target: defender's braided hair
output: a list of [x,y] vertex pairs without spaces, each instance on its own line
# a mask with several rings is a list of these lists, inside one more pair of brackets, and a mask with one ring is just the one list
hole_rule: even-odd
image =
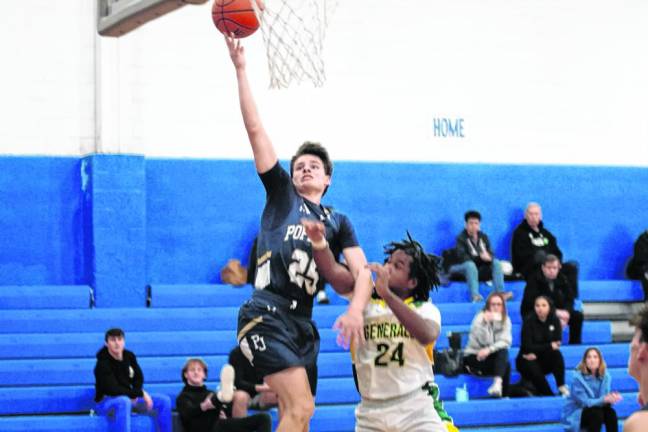
[[427,254],[420,243],[413,239],[408,231],[406,231],[408,237],[400,242],[391,242],[384,247],[384,251],[388,259],[391,254],[397,250],[401,250],[412,258],[409,277],[417,280],[417,286],[413,291],[414,301],[427,301],[429,298],[429,293],[431,289],[436,289],[440,284],[439,276],[441,259],[437,256],[432,254]]

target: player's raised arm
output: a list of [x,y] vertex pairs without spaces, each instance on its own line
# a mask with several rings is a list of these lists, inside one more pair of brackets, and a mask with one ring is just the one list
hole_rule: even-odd
[[253,151],[257,172],[262,173],[266,172],[272,168],[277,162],[277,157],[273,145],[264,128],[253,97],[247,77],[246,68],[246,62],[244,50],[240,40],[230,36],[225,36],[225,40],[229,51],[230,57],[235,68],[238,86],[239,94],[240,107],[246,131]]

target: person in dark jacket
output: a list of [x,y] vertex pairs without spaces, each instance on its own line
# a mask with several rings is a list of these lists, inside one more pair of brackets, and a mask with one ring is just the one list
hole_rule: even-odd
[[646,230],[637,238],[634,244],[634,253],[628,264],[626,271],[628,278],[633,279],[640,280],[641,282],[644,293],[644,301],[648,301],[648,230]]
[[[204,383],[208,370],[207,365],[201,358],[189,358],[182,369],[182,379],[185,384],[183,389],[176,399],[176,406],[185,432],[271,432],[271,417],[267,414],[261,413],[241,418],[232,418],[232,407],[228,400],[234,403],[237,399],[235,395],[226,395],[222,392],[214,392],[209,390]],[[234,370],[230,365],[226,365],[221,372],[221,387],[233,385],[234,375],[226,369]],[[229,384],[224,383],[229,380]]]
[[123,330],[116,328],[111,328],[105,334],[105,346],[99,350],[96,356],[97,360],[94,370],[95,380],[95,398],[97,414],[107,416],[109,420],[109,427],[111,431],[120,432],[130,432],[130,418],[133,411],[155,417],[157,432],[171,432],[171,402],[169,396],[162,394],[154,394],[150,395],[143,389],[144,377],[134,353],[125,349],[125,336]]
[[527,205],[525,212],[525,218],[516,228],[513,233],[511,250],[513,267],[515,272],[522,275],[526,279],[540,268],[547,254],[556,255],[563,263],[561,271],[569,280],[574,290],[576,297],[578,297],[578,263],[574,261],[564,262],[562,252],[558,246],[556,237],[544,226],[542,219],[542,210],[538,203],[532,202]]
[[559,258],[549,253],[545,258],[540,270],[530,276],[525,287],[523,298],[521,305],[521,316],[524,317],[530,313],[534,307],[534,302],[537,297],[541,295],[545,296],[551,299],[557,316],[561,322],[563,328],[568,325],[570,330],[569,344],[580,344],[584,317],[583,313],[579,310],[575,310],[575,297],[574,292],[567,278],[559,272],[561,266]]
[[534,311],[523,319],[521,345],[516,361],[516,367],[523,379],[532,383],[539,395],[553,396],[554,395],[544,375],[550,373],[554,375],[559,392],[564,396],[569,396],[569,391],[565,384],[565,372],[564,359],[560,350],[562,332],[560,322],[553,310],[550,299],[544,296],[539,296],[534,303]]
[[[471,298],[474,303],[484,300],[479,292],[479,281],[480,275],[485,275],[492,280],[494,292],[504,292],[504,279],[501,262],[495,258],[487,235],[481,231],[481,216],[479,212],[474,210],[469,210],[464,215],[465,227],[456,239],[455,253],[458,263],[449,267],[450,274],[459,274],[464,276],[471,293]],[[507,300],[512,297],[512,291],[502,293]]]
[[239,346],[235,346],[231,351],[229,355],[228,362],[235,369],[235,379],[234,384],[236,388],[236,396],[233,401],[232,412],[232,417],[246,417],[248,408],[259,410],[267,409],[278,405],[278,401],[277,396],[263,380],[258,377],[253,367],[244,356]]

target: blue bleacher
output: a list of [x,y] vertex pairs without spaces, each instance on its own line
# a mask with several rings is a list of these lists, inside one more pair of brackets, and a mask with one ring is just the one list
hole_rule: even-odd
[[87,308],[90,304],[90,299],[91,287],[86,285],[57,285],[17,286],[7,285],[0,288],[0,309],[70,309]]
[[[151,286],[151,308],[88,309],[88,287],[82,286],[65,287],[49,301],[41,300],[49,292],[56,292],[50,287],[23,287],[11,294],[0,294],[1,321],[0,330],[0,430],[69,431],[106,431],[105,418],[87,415],[94,406],[94,354],[102,346],[104,330],[113,325],[125,328],[127,347],[137,353],[144,372],[148,391],[168,394],[174,400],[181,388],[180,369],[188,356],[200,355],[209,363],[213,380],[235,342],[237,308],[252,293],[249,286],[237,288],[225,285],[155,285]],[[557,397],[498,400],[488,399],[486,390],[491,382],[490,378],[461,375],[453,378],[436,376],[448,411],[462,429],[480,432],[503,430],[531,432],[557,432],[562,399]],[[320,330],[321,346],[316,413],[311,423],[313,431],[352,431],[354,426],[353,410],[359,399],[352,378],[349,354],[336,345],[336,332],[331,329],[335,319],[346,310],[346,301],[329,291],[332,305],[314,307],[314,318]],[[636,409],[636,383],[626,372],[628,343],[612,343],[610,321],[585,321],[583,346],[562,346],[568,372],[567,382],[571,382],[572,370],[580,360],[585,345],[594,344],[602,350],[613,378],[613,387],[624,394],[624,401],[616,407],[621,419]],[[439,348],[447,347],[447,331],[468,332],[473,315],[484,305],[467,302],[465,284],[453,283],[433,294],[433,300],[442,312],[444,332],[438,343]],[[624,281],[582,281],[581,296],[589,301],[631,301],[642,294],[635,283]],[[523,283],[507,281],[507,288],[515,291],[515,300],[507,303],[513,324],[514,345],[510,352],[512,365],[518,350],[520,325],[519,304]],[[472,400],[469,404],[454,402],[454,389],[465,384]],[[133,430],[150,430],[150,419],[141,416],[134,419]],[[519,380],[519,374],[514,369],[511,382]],[[481,288],[485,295],[491,288],[483,284]],[[217,381],[209,381],[211,387],[217,386]],[[553,378],[548,378],[555,391]],[[58,298],[67,298],[62,305]]]

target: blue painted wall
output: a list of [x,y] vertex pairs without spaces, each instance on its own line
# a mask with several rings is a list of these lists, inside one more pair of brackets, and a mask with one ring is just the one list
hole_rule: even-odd
[[[545,226],[556,235],[565,258],[580,261],[582,278],[595,279],[623,278],[624,265],[631,253],[633,240],[648,226],[648,169],[596,167],[439,164],[338,164],[334,186],[331,190],[331,201],[348,212],[357,228],[362,243],[371,259],[379,259],[375,252],[386,239],[402,238],[406,227],[428,248],[437,253],[453,245],[455,237],[463,227],[463,213],[472,207],[482,213],[482,229],[489,234],[499,257],[510,260],[510,242],[513,229],[522,220],[524,207],[528,201],[538,201],[543,207]],[[353,184],[352,188],[338,187],[346,183]]]
[[[324,201],[347,213],[355,225],[360,241],[371,260],[382,260],[382,246],[386,241],[403,238],[406,228],[429,249],[438,253],[454,244],[454,237],[463,227],[463,212],[472,207],[483,213],[483,228],[491,237],[499,257],[508,258],[512,230],[523,217],[523,209],[528,201],[539,201],[543,206],[546,226],[557,236],[566,258],[580,260],[583,277],[593,279],[622,278],[624,265],[632,250],[632,242],[648,224],[648,169],[636,168],[441,164],[403,164],[339,162],[335,165],[333,183]],[[218,280],[218,271],[228,258],[236,257],[247,263],[247,252],[256,231],[264,197],[263,188],[250,161],[149,160],[147,161],[148,277],[151,282],[201,282]]]
[[84,239],[80,165],[80,158],[54,157],[0,157],[0,285],[57,284],[86,284],[90,280],[84,253]]
[[259,219],[265,198],[264,190],[251,161],[191,160],[147,159],[147,272],[150,283],[202,283],[216,281],[221,267],[231,258],[238,258],[247,263],[248,253],[259,224]]
[[[370,259],[382,260],[382,246],[386,241],[403,238],[406,228],[431,251],[438,252],[453,245],[455,236],[463,227],[463,212],[470,207],[482,211],[484,229],[491,237],[499,257],[508,258],[511,231],[521,219],[524,205],[531,200],[542,203],[546,225],[557,236],[566,258],[580,260],[583,279],[623,278],[623,267],[632,250],[632,242],[648,224],[648,168],[437,164],[404,164],[337,162],[335,167],[333,184],[324,201],[347,213],[355,225],[361,242]],[[145,261],[121,262],[125,257],[113,257],[115,272],[125,265],[145,265],[145,283],[201,283],[218,281],[219,270],[229,258],[236,257],[247,263],[247,254],[257,228],[265,194],[251,161],[160,159],[144,159],[143,164],[145,190],[135,194],[139,199],[124,201],[124,219],[129,213],[130,205],[143,217],[145,234],[132,236],[133,258],[144,253]],[[92,216],[103,203],[100,194],[95,194],[92,203],[83,200],[81,159],[75,158],[25,157],[1,157],[0,167],[0,285],[43,284],[92,284],[97,260],[103,260],[105,255],[94,256],[95,247],[94,230],[105,226],[94,226]],[[118,223],[111,226],[117,237],[124,226]]]

